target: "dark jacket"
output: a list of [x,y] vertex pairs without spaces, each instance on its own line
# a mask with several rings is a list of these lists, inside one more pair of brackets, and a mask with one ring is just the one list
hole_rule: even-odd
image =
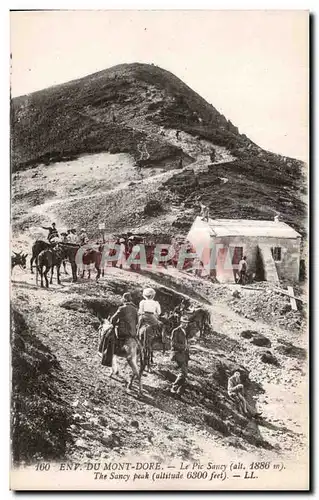
[[111,321],[113,325],[118,327],[118,337],[136,337],[138,318],[138,314],[137,309],[133,303],[129,302],[119,307],[116,313],[112,316]]
[[173,351],[179,352],[183,352],[188,351],[188,346],[187,335],[185,330],[179,326],[172,331],[171,342],[171,347]]
[[49,231],[48,238],[49,240],[53,238],[54,237],[58,237],[59,235],[57,229],[52,227],[53,226],[47,227],[42,226],[42,228]]

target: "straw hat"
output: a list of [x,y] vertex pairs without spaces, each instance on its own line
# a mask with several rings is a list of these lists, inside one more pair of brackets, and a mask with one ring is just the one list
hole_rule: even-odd
[[152,299],[154,298],[156,293],[154,289],[150,288],[147,288],[143,290],[143,295],[144,299]]

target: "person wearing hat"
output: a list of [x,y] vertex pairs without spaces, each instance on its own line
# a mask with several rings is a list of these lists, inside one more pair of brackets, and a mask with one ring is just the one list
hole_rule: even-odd
[[143,299],[140,303],[138,312],[139,316],[139,328],[144,324],[145,324],[157,327],[160,332],[163,326],[162,322],[158,319],[161,314],[161,307],[158,301],[154,300],[156,293],[154,289],[150,288],[145,288],[143,291]]
[[88,243],[88,238],[85,228],[81,228],[80,235],[79,234],[80,245],[82,246]]
[[172,331],[171,339],[172,361],[175,361],[180,371],[176,379],[172,385],[171,390],[172,393],[180,395],[184,392],[186,380],[188,372],[189,353],[189,349],[187,335],[187,328],[189,321],[188,316],[182,316],[180,320],[180,325]]
[[132,301],[131,293],[124,293],[122,299],[123,305],[120,306],[116,312],[112,317],[110,321],[113,325],[117,327],[118,339],[122,340],[126,339],[130,337],[136,337],[137,330],[138,316],[137,309],[135,305]]
[[66,243],[67,242],[67,238],[69,233],[69,230],[67,230],[67,232],[64,231],[60,233],[60,235],[62,239],[62,243]]
[[116,266],[122,269],[126,261],[126,254],[125,239],[123,238],[119,238],[119,239],[117,242],[117,243],[120,247],[119,256],[117,261]]
[[67,237],[66,239],[68,243],[77,243],[77,240],[76,233],[75,229],[69,229],[67,232]]
[[47,227],[46,226],[42,226],[41,225],[42,229],[49,231],[48,238],[48,240],[50,243],[53,242],[54,239],[59,238],[59,234],[57,228],[56,229],[56,224],[54,221],[51,226]]

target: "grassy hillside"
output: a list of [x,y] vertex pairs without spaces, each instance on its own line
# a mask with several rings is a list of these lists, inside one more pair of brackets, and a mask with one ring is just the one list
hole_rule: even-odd
[[[139,64],[123,64],[80,79],[17,98],[12,100],[12,159],[13,171],[41,161],[47,162],[70,158],[82,153],[103,151],[116,152],[128,152],[135,155],[138,142],[146,139],[146,135],[136,130],[130,121],[142,117],[155,122],[189,131],[200,132],[200,120],[211,126],[211,130],[223,131],[222,135],[236,137],[237,130],[208,103],[172,74],[155,66]],[[152,160],[172,157],[181,153],[178,148],[173,147],[156,137],[149,149],[152,154]]]
[[[299,161],[268,152],[260,148],[244,135],[239,134],[238,129],[211,105],[171,73],[153,65],[135,63],[119,65],[83,78],[27,95],[12,99],[11,127],[12,169],[15,173],[42,164],[48,165],[57,162],[65,162],[67,168],[72,168],[72,160],[84,154],[97,152],[128,153],[140,166],[170,169],[179,168],[181,158],[183,167],[204,157],[206,167],[187,172],[181,171],[155,187],[156,191],[163,189],[179,196],[179,201],[185,203],[191,210],[187,217],[177,215],[175,227],[188,229],[197,209],[192,201],[200,194],[216,217],[269,219],[279,212],[285,221],[304,235],[305,204],[300,200],[305,199],[305,166]],[[100,196],[95,200],[81,204],[81,210],[95,218],[99,216],[101,209]],[[225,147],[228,158],[209,165],[209,153],[211,148]],[[139,162],[138,144],[145,144],[150,155],[149,160]],[[125,209],[123,214],[118,212],[115,221],[110,220],[111,226],[120,224],[128,216]],[[61,207],[61,220],[73,218],[68,209]],[[123,195],[123,206],[130,205],[131,189],[127,196]],[[183,140],[175,138],[175,131],[183,131]],[[112,220],[113,207],[107,210]],[[109,206],[109,196],[106,192],[105,197]],[[87,224],[85,216],[81,224]]]

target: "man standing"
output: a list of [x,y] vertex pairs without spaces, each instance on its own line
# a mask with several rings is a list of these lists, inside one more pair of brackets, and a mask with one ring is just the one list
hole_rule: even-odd
[[210,153],[210,160],[213,164],[216,160],[216,153],[215,149],[212,149]]
[[194,202],[200,206],[200,218],[204,221],[209,221],[209,207],[204,204],[202,200],[202,196],[199,196],[194,199]]
[[246,281],[247,271],[247,265],[246,256],[243,256],[239,263],[238,274],[239,272],[239,283],[243,285],[245,285]]
[[185,385],[188,372],[189,352],[188,342],[186,329],[189,322],[189,318],[182,316],[180,320],[180,326],[179,326],[173,330],[171,338],[171,348],[173,353],[172,357],[172,361],[175,361],[177,365],[180,370],[180,372],[176,379],[171,388],[171,393],[180,395],[184,393],[185,389]]
[[200,215],[203,221],[207,221],[208,223],[209,217],[209,209],[206,205],[201,202],[200,203],[201,212]]
[[125,240],[124,238],[120,238],[117,243],[120,247],[119,256],[116,265],[118,267],[121,269],[123,269],[123,265],[125,265],[126,261],[126,251]]

